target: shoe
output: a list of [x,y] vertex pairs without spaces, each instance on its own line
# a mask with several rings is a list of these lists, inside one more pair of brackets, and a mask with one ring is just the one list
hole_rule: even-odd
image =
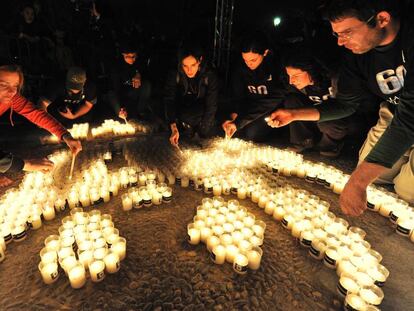
[[312,149],[314,147],[314,143],[313,139],[307,139],[298,144],[293,144],[293,145],[288,147],[287,149],[288,151],[292,151],[298,153],[304,152],[304,151]]
[[335,158],[339,157],[340,154],[343,148],[344,144],[344,142],[340,142],[337,146],[331,149],[320,150],[320,155],[326,157],[331,158]]

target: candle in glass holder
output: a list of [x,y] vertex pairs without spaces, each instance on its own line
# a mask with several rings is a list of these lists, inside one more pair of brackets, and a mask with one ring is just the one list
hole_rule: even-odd
[[59,250],[60,246],[60,239],[58,235],[50,235],[45,239],[44,243],[47,248],[53,250],[57,252]]
[[232,264],[233,264],[234,260],[236,256],[239,252],[239,250],[237,246],[233,244],[231,244],[226,246],[226,250],[225,255],[226,261]]
[[200,242],[201,235],[200,234],[200,229],[196,227],[194,223],[192,223],[187,226],[188,240],[190,244],[195,245],[199,244]]
[[104,258],[104,260],[106,271],[107,272],[111,274],[116,273],[120,268],[120,259],[116,252],[109,252]]
[[374,281],[368,274],[364,272],[358,271],[358,272],[354,274],[358,283],[361,287],[365,286],[369,286],[374,285]]
[[126,239],[122,237],[119,237],[116,241],[115,240],[111,246],[111,251],[115,252],[119,257],[121,261],[125,259],[126,255]]
[[324,258],[326,247],[327,249],[327,245],[325,241],[323,240],[318,239],[314,239],[311,244],[311,248],[309,250],[309,254],[314,258],[320,260]]
[[340,276],[337,287],[337,292],[341,295],[345,297],[348,293],[351,294],[358,294],[360,288],[357,282],[355,277],[351,274],[348,273],[344,273]]
[[44,247],[40,252],[41,262],[44,262],[42,263],[46,264],[54,262],[57,262],[57,253],[54,249],[50,249],[46,247]]
[[333,246],[329,246],[325,251],[324,262],[325,266],[329,267],[327,268],[335,269],[338,261],[340,260],[341,256],[339,252],[337,247]]
[[259,198],[258,205],[261,208],[265,208],[266,205],[269,200],[268,196],[262,194]]
[[355,242],[351,244],[351,248],[355,255],[359,256],[367,253],[371,247],[371,246],[367,241],[363,240],[361,241],[355,241]]
[[212,235],[212,231],[211,229],[207,227],[204,227],[200,229],[200,238],[203,243],[206,243],[208,238]]
[[254,225],[252,227],[253,232],[257,235],[260,236],[260,235],[264,235],[265,227],[266,229],[266,224],[265,222],[260,220],[256,220]]
[[249,213],[248,212],[247,216],[244,217],[243,222],[246,227],[252,227],[255,223],[255,216],[253,214]]
[[219,184],[214,184],[213,189],[213,195],[216,196],[220,196],[222,191],[222,186]]
[[348,311],[362,311],[366,310],[367,305],[365,301],[357,294],[351,294],[353,293],[349,294],[345,297],[344,310]]
[[214,235],[210,235],[207,239],[206,243],[207,245],[207,249],[211,252],[212,250],[215,246],[220,244],[220,238]]
[[283,207],[283,206],[278,205],[274,210],[273,214],[273,218],[278,221],[282,221],[282,220],[284,217],[286,213],[286,211]]
[[261,195],[261,192],[258,190],[256,190],[252,192],[251,197],[251,201],[254,203],[258,203]]
[[103,260],[95,260],[89,264],[89,274],[90,272],[91,280],[94,282],[98,282],[102,281],[105,277],[105,264]]
[[237,192],[237,195],[238,199],[246,199],[247,195],[247,189],[243,187],[240,187]]
[[43,210],[43,213],[42,213],[45,220],[49,221],[54,219],[56,214],[55,213],[55,208],[52,206],[47,205]]
[[249,261],[246,255],[240,253],[236,255],[234,259],[233,266],[234,271],[240,274],[246,274],[249,262]]
[[347,273],[353,275],[358,271],[357,267],[354,265],[352,263],[349,259],[344,259],[346,260],[341,260],[338,262],[336,272],[338,276],[340,276],[344,273]]
[[248,263],[248,267],[253,270],[258,270],[259,268],[261,263],[261,259],[263,255],[263,252],[261,248],[256,246],[257,247],[254,247],[247,252]]
[[85,269],[89,267],[90,263],[94,260],[93,253],[92,249],[88,249],[90,250],[80,251],[78,249],[78,255],[79,261],[85,268]]
[[58,266],[57,262],[53,262],[47,263],[40,262],[38,266],[40,272],[43,280],[45,284],[51,284],[55,282],[58,278],[59,277]]
[[367,274],[374,280],[374,284],[380,287],[384,286],[385,282],[386,281],[388,277],[390,272],[389,271],[387,268],[380,264],[376,264],[378,265],[374,265],[369,268],[368,267]]
[[404,218],[399,218],[396,223],[397,223],[396,232],[398,234],[407,237],[409,237],[413,231],[414,227],[414,218],[410,217],[402,217]]
[[300,244],[305,247],[311,247],[312,242],[315,237],[314,232],[313,234],[312,230],[302,230],[300,234]]
[[368,286],[363,286],[360,291],[360,297],[367,303],[373,305],[380,305],[384,297],[384,293],[383,293],[382,289],[375,285],[372,285]]
[[218,264],[222,264],[225,262],[226,258],[226,247],[222,245],[218,244],[212,248],[211,255],[211,257],[214,263]]
[[38,214],[34,214],[36,215],[31,215],[30,219],[31,223],[31,228],[35,230],[39,229],[42,225],[42,221],[40,215]]

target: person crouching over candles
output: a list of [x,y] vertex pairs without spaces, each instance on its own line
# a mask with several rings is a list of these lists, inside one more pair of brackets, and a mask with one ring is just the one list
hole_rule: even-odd
[[164,103],[166,111],[166,117],[171,130],[170,143],[177,146],[181,135],[192,139],[197,134],[201,137],[208,137],[213,134],[215,126],[215,116],[217,109],[217,102],[219,86],[217,75],[207,64],[203,56],[203,53],[200,47],[193,43],[185,43],[178,53],[178,68],[170,73],[166,81],[164,93]]
[[229,118],[221,124],[227,138],[234,136],[240,138],[257,142],[262,142],[268,140],[271,136],[272,132],[278,131],[267,126],[265,119],[269,114],[282,104],[285,92],[279,77],[281,72],[276,65],[266,36],[260,32],[254,32],[249,34],[242,40],[241,47],[241,54],[244,64],[242,63],[232,74],[231,80],[232,100],[232,110]]
[[[27,99],[20,94],[23,86],[24,78],[23,73],[19,67],[15,65],[4,65],[0,67],[0,116],[10,109],[10,120],[13,126],[12,116],[13,112],[20,114],[33,123],[47,130],[65,142],[75,155],[82,150],[81,143],[77,140],[73,139],[69,132],[56,120],[44,111],[38,109]],[[21,170],[30,171],[49,171],[53,166],[53,162],[46,159],[21,159],[10,153],[0,151],[0,187],[7,186],[13,182],[2,173],[8,173],[17,172]]]

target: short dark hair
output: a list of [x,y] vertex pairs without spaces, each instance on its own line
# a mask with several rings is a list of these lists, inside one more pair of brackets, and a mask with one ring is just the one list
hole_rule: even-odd
[[242,53],[247,53],[251,52],[263,55],[268,48],[269,50],[269,43],[266,36],[263,32],[257,31],[248,34],[242,39],[240,48]]
[[193,56],[197,61],[201,61],[203,56],[204,56],[204,51],[201,46],[201,45],[196,42],[190,41],[186,41],[188,42],[184,42],[178,50],[177,55],[178,65],[181,66],[182,62],[186,57]]
[[283,68],[290,67],[298,69],[308,73],[316,84],[318,84],[323,81],[329,79],[333,74],[321,61],[315,54],[310,47],[301,44],[288,47],[283,52],[281,61]]
[[[348,17],[353,17],[364,22],[374,15],[382,11],[387,11],[394,18],[399,19],[400,15],[400,6],[401,4],[399,0],[327,0],[321,8],[321,13],[323,18],[331,22],[339,20]],[[368,25],[372,27],[376,26],[376,21],[374,18]]]

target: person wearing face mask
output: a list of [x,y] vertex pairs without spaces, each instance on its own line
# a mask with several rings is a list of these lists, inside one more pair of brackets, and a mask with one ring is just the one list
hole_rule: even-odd
[[[5,65],[0,67],[0,115],[4,114],[7,110],[10,110],[10,120],[13,125],[12,118],[13,111],[20,114],[36,125],[47,130],[66,143],[73,153],[76,154],[82,150],[81,144],[78,140],[74,140],[68,131],[58,122],[52,117],[44,111],[38,109],[28,100],[20,94],[23,84],[24,78],[21,69],[15,65]],[[28,171],[47,171],[53,168],[53,163],[46,159],[22,159],[10,153],[0,151],[0,187],[6,186],[12,182],[9,178],[3,175],[3,173],[11,173],[23,170]]]
[[[289,93],[286,97],[283,104],[284,108],[288,109],[292,109],[316,107],[320,105],[334,105],[336,100],[337,79],[337,75],[332,68],[332,63],[329,69],[320,56],[318,58],[310,47],[303,44],[297,44],[285,50],[282,62],[286,75],[287,89]],[[334,158],[338,157],[344,144],[344,139],[346,135],[362,134],[366,134],[369,128],[368,124],[373,122],[367,122],[367,117],[373,117],[373,114],[366,116],[358,111],[351,116],[333,121],[317,122],[296,121],[289,124],[290,139],[291,145],[289,149],[299,152],[314,148],[318,150],[322,156]]]
[[231,80],[232,98],[232,111],[229,118],[222,123],[222,127],[227,137],[231,137],[235,134],[238,137],[255,141],[262,141],[268,139],[272,130],[266,124],[264,118],[272,111],[282,103],[284,98],[284,91],[280,79],[281,71],[276,65],[272,56],[265,35],[259,32],[255,32],[246,36],[242,41],[241,46],[241,54],[244,64],[241,64],[232,74]]
[[[326,121],[339,119],[350,115],[365,105],[375,108],[378,113],[377,124],[371,128],[359,153],[359,164],[351,175],[340,197],[340,206],[344,213],[354,216],[360,216],[367,207],[367,187],[373,182],[392,184],[397,194],[410,203],[414,203],[414,75],[414,43],[413,39],[414,29],[409,18],[402,16],[407,11],[401,9],[397,0],[378,0],[374,1],[360,0],[329,0],[324,6],[323,15],[330,23],[338,44],[348,49],[339,76],[336,105],[330,105],[311,108],[284,110],[276,111],[269,116],[270,126],[283,126],[298,120]],[[375,100],[365,101],[365,93],[375,96]]]
[[215,72],[208,66],[200,47],[193,43],[186,43],[180,50],[178,54],[178,69],[170,72],[166,80],[163,100],[166,114],[166,118],[171,130],[170,141],[171,145],[178,145],[181,136],[192,138],[197,132],[201,138],[208,137],[213,134],[215,125],[215,116],[217,109],[217,103],[219,87],[218,78]]

